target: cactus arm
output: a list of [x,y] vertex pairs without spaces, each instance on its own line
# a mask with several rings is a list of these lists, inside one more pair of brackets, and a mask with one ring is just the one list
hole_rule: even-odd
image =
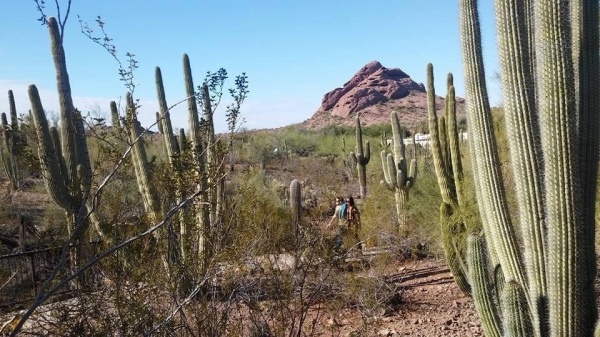
[[207,162],[210,165],[215,164],[213,163],[215,140],[215,135],[213,117],[212,105],[211,105],[209,89],[207,83],[203,83],[202,88],[202,92],[203,112],[204,118],[206,125],[206,133],[205,137],[206,145],[205,147],[207,152]]
[[59,162],[57,158],[57,152],[54,147],[54,143],[48,127],[48,123],[41,102],[37,88],[33,84],[27,89],[32,106],[32,113],[34,125],[39,139],[38,146],[40,165],[43,175],[45,184],[48,192],[52,200],[63,209],[68,210],[72,210],[72,202],[71,197],[68,193],[67,187],[63,178]]
[[477,235],[469,235],[467,242],[467,258],[469,273],[469,279],[472,286],[472,294],[474,299],[476,310],[481,321],[485,336],[494,337],[501,337],[500,323],[500,319],[489,289],[491,290],[489,278],[487,274],[488,266],[488,260],[486,254],[484,239]]
[[9,105],[9,111],[11,123],[11,129],[16,133],[19,127],[18,124],[18,118],[17,114],[15,101],[13,91],[9,89],[8,93]]
[[457,202],[460,208],[464,207],[465,205],[462,188],[463,184],[463,173],[461,156],[460,152],[456,116],[456,112],[455,89],[452,83],[452,74],[449,74],[448,79],[449,84],[447,98],[447,130],[446,134],[448,138],[448,145],[450,152],[453,180],[453,184],[456,192],[454,194],[456,197]]
[[370,143],[367,139],[365,142],[365,152],[363,155],[363,161],[364,165],[368,164],[368,163],[370,160]]
[[510,221],[500,170],[498,155],[494,139],[494,135],[484,73],[480,29],[476,0],[459,0],[460,17],[461,47],[463,55],[463,66],[466,80],[465,89],[467,104],[466,108],[469,121],[470,136],[473,135],[473,154],[472,159],[479,181],[476,185],[476,191],[483,227],[488,239],[488,246],[492,247],[502,266],[504,274],[507,280],[515,280],[525,286],[526,284],[521,258],[518,251],[513,227]]
[[49,131],[54,149],[56,153],[56,157],[60,168],[61,178],[64,182],[65,186],[69,186],[70,182],[66,180],[67,175],[62,173],[67,171],[67,169],[62,152],[60,140],[60,134],[56,126],[52,126]]
[[544,97],[539,102],[542,150],[546,156],[544,180],[546,194],[548,237],[548,267],[555,279],[548,284],[549,302],[549,319],[552,323],[551,336],[586,336],[591,334],[591,326],[585,323],[591,310],[587,301],[591,295],[586,276],[581,278],[581,274],[588,267],[585,253],[586,245],[579,244],[586,241],[585,232],[579,229],[581,218],[581,214],[576,206],[580,202],[576,194],[577,183],[573,173],[576,169],[576,134],[577,130],[576,119],[571,117],[577,114],[575,100],[564,100],[574,92],[573,69],[569,39],[569,18],[568,3],[544,0],[540,0],[535,4],[536,26],[536,51],[538,73],[538,88],[540,97]]
[[[529,277],[529,293],[532,299],[545,298],[547,294],[546,271],[546,248],[544,242],[545,230],[543,220],[545,216],[541,190],[543,185],[541,162],[538,158],[542,158],[540,143],[536,136],[539,132],[538,112],[535,106],[535,87],[529,83],[535,83],[533,71],[529,58],[522,55],[531,55],[528,28],[527,6],[516,0],[495,1],[495,9],[498,14],[497,29],[498,50],[502,74],[501,78],[508,145],[511,151],[511,164],[515,171],[516,194],[521,234],[523,238],[525,263]],[[547,319],[544,312],[535,312],[536,326]],[[513,17],[517,19],[508,20]]]
[[78,208],[82,207],[89,196],[92,182],[92,170],[89,155],[83,119],[80,112],[75,108],[74,123],[76,146],[77,170],[77,179],[79,188],[76,194],[78,194]]
[[121,126],[119,114],[115,100],[110,102],[111,122],[114,129],[120,129]]
[[193,78],[191,70],[190,60],[187,54],[183,54],[183,64],[184,80],[187,99],[189,134],[191,139],[191,143],[194,150],[195,156],[197,161],[200,162],[200,158],[202,146],[202,139],[200,129],[199,114],[196,99],[196,94],[194,90]]
[[132,160],[136,177],[137,185],[143,201],[144,207],[149,216],[153,224],[161,218],[161,207],[154,189],[152,188],[150,167],[148,161],[145,147],[138,128],[136,127],[137,117],[135,105],[131,93],[126,93],[126,118],[129,140],[132,145]]
[[[598,51],[600,49],[598,39],[593,37],[599,37],[599,18],[595,13],[599,12],[598,3],[593,1],[583,1],[582,6],[582,57],[574,60],[580,60],[579,66],[581,79],[579,89],[579,104],[581,115],[579,123],[579,133],[581,137],[580,147],[581,157],[584,158],[581,172],[584,199],[581,201],[585,203],[583,211],[587,242],[587,257],[589,261],[589,281],[590,289],[593,285],[596,275],[595,239],[596,235],[595,222],[595,202],[597,198],[596,186],[598,166],[598,152],[600,147],[598,133],[600,118],[598,114],[600,110],[600,96],[592,88],[598,88],[600,84],[599,72],[600,58]],[[591,308],[597,307],[592,299]]]
[[430,62],[427,66],[427,97],[428,119],[431,147],[432,157],[442,200],[445,203],[450,205],[453,204],[451,181],[452,177],[450,177],[446,168],[442,153],[443,149],[440,141],[439,126],[436,111],[433,65]]
[[50,35],[52,56],[54,61],[57,84],[57,90],[59,98],[61,129],[61,141],[62,151],[68,171],[63,173],[66,175],[66,181],[72,181],[76,178],[77,164],[77,155],[74,119],[75,108],[72,100],[70,83],[66,65],[66,60],[58,25],[55,18],[51,17],[47,19]]
[[504,286],[502,293],[502,298],[501,302],[502,306],[502,311],[504,316],[503,323],[503,331],[506,336],[534,336],[534,332],[531,315],[529,309],[526,296],[521,286],[517,282],[511,281]]
[[170,112],[167,104],[162,76],[160,68],[156,66],[155,71],[155,79],[159,104],[159,109],[161,120],[162,126],[163,138],[165,146],[165,150],[168,157],[170,161],[178,153],[177,146],[174,134],[170,117]]
[[382,150],[380,154],[384,176],[384,180],[380,181],[381,185],[385,187],[389,190],[393,191],[394,187],[392,183],[392,177],[391,179],[390,169],[394,170],[393,163],[392,161],[392,165],[391,169],[388,165],[387,156],[388,156],[385,150]]
[[185,130],[182,128],[180,128],[179,131],[179,135],[177,139],[178,141],[178,148],[180,153],[186,151],[188,146],[187,145],[187,139],[185,134]]
[[299,180],[293,179],[290,185],[290,204],[292,212],[292,218],[294,229],[295,236],[299,234],[299,230],[301,214],[301,185]]
[[16,137],[13,135],[17,132],[13,127],[8,125],[7,117],[5,113],[2,113],[0,117],[0,125],[2,129],[2,143],[0,157],[5,170],[6,175],[10,182],[11,190],[16,191],[18,187],[18,173],[16,160],[15,145]]
[[411,185],[406,187],[411,187],[415,184],[417,177],[417,163],[416,159],[412,159],[411,161],[410,168],[408,175],[408,179],[407,183]]
[[[190,62],[188,55],[184,53],[183,58],[184,83],[186,92],[188,109],[188,117],[189,133],[191,140],[193,155],[197,169],[195,173],[198,183],[197,188],[203,191],[206,187],[206,176],[203,172],[205,162],[204,159],[203,147],[196,93],[194,89],[193,79]],[[201,193],[199,202],[194,205],[194,210],[196,214],[196,227],[198,234],[198,254],[201,258],[205,251],[205,234],[209,227],[209,208],[201,202],[207,202],[206,193]]]
[[367,193],[366,178],[366,166],[369,162],[370,158],[370,146],[369,141],[366,141],[363,148],[362,133],[359,115],[357,115],[355,119],[356,146],[355,149],[356,153],[350,153],[355,158],[359,181],[359,185],[361,198],[365,198]]
[[162,119],[160,113],[157,111],[155,114],[156,122],[158,130],[158,131],[160,134],[164,134],[163,129]]

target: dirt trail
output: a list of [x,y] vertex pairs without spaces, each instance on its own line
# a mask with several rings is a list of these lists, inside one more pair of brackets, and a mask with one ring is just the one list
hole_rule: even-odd
[[395,267],[397,272],[389,277],[395,281],[399,282],[403,290],[402,297],[402,303],[397,310],[386,316],[364,318],[356,311],[345,309],[333,315],[325,315],[319,325],[317,336],[464,336],[468,337],[483,336],[481,325],[475,313],[472,299],[464,295],[455,284],[448,268],[444,262],[439,260],[422,260],[418,261],[399,263]]

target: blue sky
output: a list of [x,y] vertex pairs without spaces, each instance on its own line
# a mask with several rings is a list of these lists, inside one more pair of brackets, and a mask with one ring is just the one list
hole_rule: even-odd
[[[191,1],[169,0],[73,0],[71,15],[67,23],[64,44],[75,103],[83,111],[96,110],[107,111],[109,100],[119,101],[126,91],[117,73],[117,65],[110,55],[81,33],[78,17],[92,25],[97,15],[101,16],[122,60],[127,52],[135,53],[139,66],[135,74],[136,96],[142,103],[140,118],[145,126],[153,121],[157,107],[154,80],[154,66],[161,66],[169,105],[185,98],[181,60],[184,52],[190,56],[196,86],[200,83],[206,72],[226,68],[230,76],[228,84],[233,85],[234,76],[245,71],[249,78],[250,94],[241,111],[248,129],[277,127],[301,122],[311,116],[318,108],[325,93],[344,84],[357,70],[370,61],[377,60],[389,68],[400,68],[418,82],[425,82],[426,63],[433,63],[436,74],[436,88],[439,95],[445,92],[445,74],[453,72],[458,96],[464,96],[464,89],[458,30],[458,1],[387,0],[309,0],[299,1],[267,0]],[[36,20],[39,16],[33,0],[4,1],[0,15],[0,61],[0,111],[8,111],[7,89],[15,91],[19,112],[26,112],[29,107],[26,91],[27,85],[36,84],[42,93],[45,110],[58,110],[54,70],[51,58],[47,29]],[[484,40],[484,52],[489,78],[497,70],[491,2],[481,2]],[[185,106],[174,108],[172,115],[175,126],[186,127],[187,119]],[[225,130],[224,112],[217,111],[216,126],[219,131]],[[54,1],[47,0],[47,14],[55,15]],[[498,85],[490,82],[493,103]],[[65,10],[67,0],[58,0]]]

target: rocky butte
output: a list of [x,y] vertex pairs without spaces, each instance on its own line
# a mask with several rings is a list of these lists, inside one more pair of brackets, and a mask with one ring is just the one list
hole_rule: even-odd
[[[347,82],[341,87],[326,93],[319,108],[310,119],[303,123],[310,128],[320,128],[331,124],[342,125],[351,125],[357,113],[360,114],[363,125],[388,123],[390,113],[393,109],[398,112],[402,123],[407,127],[412,128],[425,121],[427,117],[426,91],[425,86],[412,80],[409,75],[398,68],[386,68],[377,61],[372,61],[364,66]],[[459,116],[464,113],[464,99],[457,97],[457,112]],[[443,112],[444,99],[438,95],[436,102],[438,114]],[[436,88],[438,92],[445,94],[446,88]]]

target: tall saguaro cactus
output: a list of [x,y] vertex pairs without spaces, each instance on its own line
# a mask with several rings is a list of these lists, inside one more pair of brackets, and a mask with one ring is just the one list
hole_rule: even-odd
[[299,234],[299,230],[301,213],[301,184],[299,180],[293,179],[290,184],[289,192],[290,194],[290,204],[292,212],[292,218],[294,229],[294,234],[297,236]]
[[2,141],[0,144],[0,159],[4,167],[5,172],[10,183],[12,191],[15,191],[19,186],[19,180],[17,159],[22,143],[21,145],[22,140],[17,118],[16,106],[12,90],[8,90],[8,94],[9,104],[10,124],[5,113],[2,113],[1,120],[2,133],[1,135]]
[[[195,225],[197,234],[198,246],[198,253],[201,259],[207,259],[205,245],[206,236],[210,228],[210,212],[206,190],[207,185],[205,151],[206,146],[203,143],[203,135],[201,131],[201,127],[198,108],[196,98],[197,96],[194,87],[193,79],[190,62],[188,55],[184,53],[183,58],[183,63],[184,81],[187,99],[188,113],[188,121],[192,155],[195,162],[196,170],[195,175],[197,182],[197,189],[203,191],[194,205],[194,210],[196,221]],[[208,96],[204,100],[211,100]]]
[[381,156],[384,179],[380,183],[389,190],[394,192],[396,204],[396,208],[398,220],[398,231],[401,236],[406,234],[408,202],[409,200],[409,192],[416,182],[417,174],[417,163],[414,157],[408,165],[405,155],[405,146],[403,140],[404,132],[401,126],[396,112],[391,112],[392,139],[393,153],[388,153],[384,150],[381,151]]
[[162,218],[161,207],[156,191],[152,186],[150,169],[145,147],[139,128],[136,127],[137,123],[137,111],[131,93],[126,93],[126,106],[125,123],[128,134],[128,138],[132,146],[132,160],[138,188],[142,197],[144,208],[151,222],[156,223]]
[[[593,282],[596,274],[594,218],[597,182],[600,118],[600,97],[597,93],[600,77],[598,1],[594,0],[561,1],[545,0],[534,1],[495,0],[495,11],[502,84],[512,169],[515,173],[516,194],[518,213],[516,217],[509,217],[506,196],[502,189],[502,180],[485,83],[477,0],[460,0],[460,26],[468,120],[477,198],[488,249],[500,265],[507,283],[520,286],[524,291],[524,296],[516,296],[517,292],[503,291],[503,306],[510,309],[516,301],[524,302],[530,315],[535,336],[591,336],[596,319]],[[510,329],[518,335],[524,335],[528,322],[522,322]],[[490,316],[484,306],[475,300],[480,316]],[[511,219],[519,221],[520,234],[515,231]],[[502,312],[504,321],[514,319],[510,312]],[[484,286],[473,280],[473,289]]]
[[448,74],[447,87],[447,92],[444,114],[438,118],[436,113],[433,65],[427,64],[427,93],[429,130],[431,142],[431,151],[442,201],[440,208],[440,219],[442,239],[447,263],[459,288],[466,294],[470,294],[470,286],[467,279],[466,260],[466,240],[467,230],[464,215],[465,202],[463,192],[463,174],[456,119],[455,103],[455,94],[452,74]]
[[51,49],[55,67],[60,110],[60,141],[57,145],[52,141],[51,130],[46,119],[37,88],[33,84],[29,88],[29,96],[32,106],[32,116],[39,140],[38,149],[41,167],[48,192],[52,200],[58,205],[65,210],[69,218],[69,230],[81,226],[88,209],[86,205],[90,192],[92,176],[84,125],[82,117],[73,104],[69,79],[64,51],[58,25],[56,18],[50,17],[48,21],[51,43]]
[[356,143],[355,152],[351,152],[350,156],[356,164],[356,166],[358,173],[360,193],[361,198],[366,198],[367,191],[366,182],[366,166],[370,160],[370,145],[368,140],[364,142],[364,147],[363,149],[362,132],[359,115],[357,114],[355,121],[356,125]]

